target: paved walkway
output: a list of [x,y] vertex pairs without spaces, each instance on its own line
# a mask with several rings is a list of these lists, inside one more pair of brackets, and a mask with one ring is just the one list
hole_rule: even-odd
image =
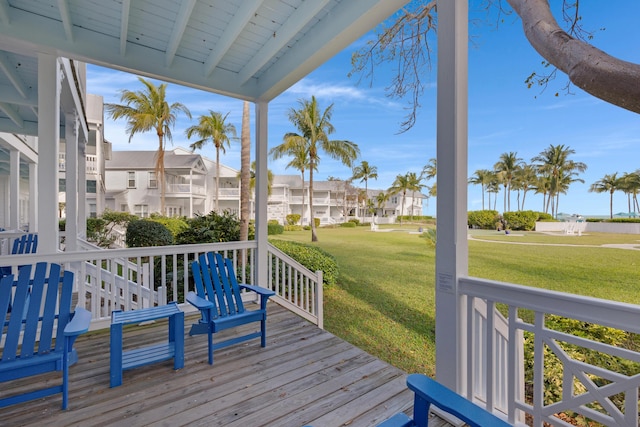
[[[475,237],[468,233],[468,239],[478,241],[493,243],[498,243],[520,245],[552,246],[580,247],[610,248],[632,250],[640,250],[640,242],[637,244],[614,244],[592,245],[583,245],[555,243],[547,243],[525,242],[514,242],[498,240],[489,240]],[[514,236],[523,236],[523,234],[514,234]]]

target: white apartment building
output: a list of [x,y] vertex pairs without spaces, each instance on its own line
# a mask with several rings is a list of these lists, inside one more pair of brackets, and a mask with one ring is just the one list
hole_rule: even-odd
[[[132,213],[141,217],[148,217],[151,213],[160,212],[160,189],[155,170],[155,151],[114,151],[105,165],[106,187],[106,207],[112,210]],[[166,183],[165,204],[167,216],[183,216],[192,217],[196,214],[205,214],[216,209],[216,169],[214,161],[200,154],[179,147],[165,153],[165,175]],[[314,182],[313,200],[315,217],[324,225],[343,222],[356,217],[362,221],[371,221],[372,214],[366,210],[363,190],[340,180]],[[268,201],[267,218],[285,225],[288,214],[299,214],[303,225],[309,224],[309,184],[306,180],[302,189],[302,177],[294,175],[274,175],[271,192]],[[402,194],[391,196],[383,206],[375,208],[376,222],[394,221],[398,215],[421,215],[425,196],[418,192],[406,195],[402,209]],[[240,188],[239,171],[220,164],[219,210],[239,214],[240,204]],[[377,195],[385,190],[369,189],[369,198],[375,202]]]

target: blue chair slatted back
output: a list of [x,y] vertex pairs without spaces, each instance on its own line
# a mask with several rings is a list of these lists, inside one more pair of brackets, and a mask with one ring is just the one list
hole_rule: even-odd
[[17,239],[14,240],[11,254],[31,254],[36,253],[38,242],[38,234],[26,234]]
[[192,269],[197,293],[200,297],[208,300],[214,304],[214,317],[223,317],[232,316],[239,313],[243,313],[245,310],[242,300],[240,289],[236,280],[232,261],[229,259],[224,259],[221,254],[215,254],[210,252],[199,256],[199,261],[192,261]]
[[[73,273],[65,271],[61,277],[61,268],[58,264],[37,263],[33,277],[30,281],[32,266],[28,265],[21,267],[17,280],[11,275],[4,277],[0,282],[0,312],[3,316],[6,329],[6,338],[5,345],[2,351],[2,361],[6,361],[29,358],[35,355],[62,351],[64,344],[64,326],[70,321],[73,283]],[[36,350],[36,341],[38,345]]]

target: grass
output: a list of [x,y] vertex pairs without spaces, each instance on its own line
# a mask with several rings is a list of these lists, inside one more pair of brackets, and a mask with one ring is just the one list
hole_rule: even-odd
[[[435,362],[435,251],[417,234],[411,234],[405,231],[372,233],[368,227],[318,229],[318,246],[336,256],[340,270],[338,285],[325,290],[325,329],[383,360],[408,372],[420,372],[434,376]],[[492,238],[495,242],[469,240],[469,274],[472,276],[631,303],[638,303],[640,292],[637,274],[640,263],[640,251],[595,247],[610,243],[638,244],[637,235],[620,235],[599,233],[586,236],[555,236],[533,233],[524,236],[489,234],[481,238]],[[277,238],[310,243],[310,231],[286,232]],[[571,246],[511,245],[502,241],[513,241],[554,244],[571,242]],[[405,229],[415,231],[416,226]]]

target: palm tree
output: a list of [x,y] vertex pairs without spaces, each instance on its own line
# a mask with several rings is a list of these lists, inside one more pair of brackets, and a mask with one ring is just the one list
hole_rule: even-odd
[[401,211],[400,218],[400,223],[402,226],[402,219],[404,212],[404,207],[406,194],[410,189],[412,185],[410,180],[409,173],[402,175],[397,175],[392,185],[388,190],[389,194],[392,195],[402,193]]
[[602,178],[591,185],[589,191],[592,192],[601,193],[608,192],[610,196],[610,218],[613,218],[613,195],[616,190],[618,190],[621,183],[621,179],[617,177],[617,172],[612,174],[607,174]]
[[139,77],[139,81],[144,85],[144,89],[139,91],[120,90],[122,104],[105,104],[105,108],[110,117],[116,120],[123,118],[127,121],[126,131],[129,135],[129,143],[135,134],[154,130],[158,138],[158,149],[156,153],[155,173],[161,184],[161,213],[165,215],[165,203],[166,181],[164,177],[164,154],[166,141],[172,141],[171,129],[175,124],[178,112],[182,112],[191,119],[191,114],[187,107],[178,102],[170,104],[166,101],[166,82],[157,87],[151,82]]
[[[417,173],[411,172],[407,174],[408,184],[408,190],[411,191],[412,196],[411,211],[411,217],[413,217],[414,211],[415,192],[417,191],[419,192],[426,186],[421,183],[422,179],[422,175],[417,177]],[[436,186],[434,185],[432,189]]]
[[632,199],[631,206],[633,207],[628,211],[636,213],[640,211],[640,205],[639,207],[637,196],[640,191],[640,170],[636,170],[635,172],[627,173],[623,176],[624,182],[626,190],[630,195]]
[[490,182],[492,178],[493,172],[487,169],[480,169],[475,171],[473,176],[469,179],[469,183],[477,185],[481,185],[482,197],[482,210],[485,210],[485,191]]
[[243,108],[241,138],[241,148],[240,197],[240,240],[244,241],[248,240],[248,230],[250,215],[250,203],[251,191],[250,187],[251,173],[250,149],[251,145],[250,130],[250,109],[248,101],[243,101]]
[[360,181],[365,183],[365,207],[368,203],[368,179],[378,179],[377,166],[370,166],[367,161],[362,161],[360,165],[355,167],[353,170],[353,174],[352,179],[355,180],[359,179]]
[[437,175],[437,159],[435,158],[430,158],[428,164],[424,166],[424,167],[420,176],[428,180],[436,177]]
[[388,201],[390,196],[388,193],[380,192],[376,197],[376,204],[377,208],[381,210],[384,215],[384,207],[387,202]]
[[561,144],[556,146],[551,145],[541,152],[539,155],[532,158],[532,162],[536,162],[536,167],[540,175],[545,175],[549,177],[549,195],[545,212],[548,212],[548,206],[553,201],[552,215],[557,215],[557,209],[559,202],[559,194],[567,191],[560,191],[563,184],[563,177],[565,182],[567,176],[577,176],[577,173],[584,172],[587,168],[587,164],[580,162],[576,162],[569,159],[570,155],[575,154],[576,151],[567,146]]
[[332,158],[340,161],[350,168],[353,162],[359,155],[359,148],[354,142],[343,140],[330,140],[329,135],[336,131],[330,121],[332,115],[333,103],[322,112],[314,95],[310,100],[299,100],[300,109],[291,108],[288,115],[290,120],[300,133],[287,133],[283,139],[283,143],[273,148],[271,152],[273,156],[295,155],[295,153],[303,151],[308,153],[309,161],[309,201],[311,220],[312,242],[317,241],[313,204],[313,172],[317,169],[320,159],[319,155],[321,150]]
[[502,182],[505,191],[504,196],[504,212],[510,211],[510,199],[511,185],[515,175],[516,171],[520,166],[522,159],[517,157],[517,152],[510,152],[501,154],[498,162],[494,166],[495,171],[501,174]]
[[[310,161],[306,145],[302,144],[290,147],[291,151],[286,153],[278,150],[275,147],[271,149],[270,154],[275,160],[285,155],[291,155],[292,157],[290,161],[286,166],[286,168],[293,168],[301,172],[301,176],[302,196],[301,225],[304,224],[305,204],[305,172],[309,167]],[[317,164],[315,170],[317,172]]]
[[215,207],[216,211],[220,212],[219,199],[219,191],[220,187],[219,183],[220,173],[220,151],[225,152],[225,145],[229,147],[231,139],[236,139],[236,130],[234,125],[226,122],[229,113],[223,116],[221,113],[209,110],[209,114],[200,116],[199,120],[197,125],[190,126],[186,131],[186,136],[190,139],[195,134],[199,139],[190,145],[191,150],[201,149],[207,141],[211,141],[215,147],[216,151],[216,186]]
[[536,169],[533,165],[527,164],[523,164],[516,172],[516,179],[518,187],[518,191],[522,190],[523,193],[522,202],[518,209],[523,211],[524,209],[527,191],[535,189],[536,184],[538,178],[536,173]]

